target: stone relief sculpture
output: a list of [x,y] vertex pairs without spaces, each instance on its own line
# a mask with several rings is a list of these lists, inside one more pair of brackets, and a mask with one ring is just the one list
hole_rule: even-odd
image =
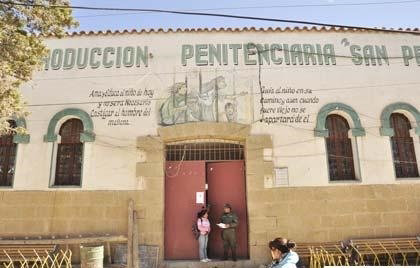
[[227,102],[224,107],[225,108],[225,112],[226,120],[229,122],[236,122],[237,120],[237,109],[235,104],[231,102]]
[[161,121],[161,125],[171,125],[180,123],[184,123],[188,121],[187,108],[188,95],[186,91],[187,87],[186,88],[186,83],[180,82],[181,83],[176,83],[169,88],[170,95],[164,102],[161,106],[159,110],[160,119]]
[[[217,77],[205,83],[199,83],[199,89],[192,89],[188,87],[186,82],[178,82],[169,87],[170,95],[159,107],[160,124],[165,126],[189,122],[204,121],[218,121],[218,102],[223,99],[223,91],[227,86],[224,76],[217,76]],[[226,119],[227,121],[232,122],[236,121],[236,107],[232,103],[228,103],[225,105]]]

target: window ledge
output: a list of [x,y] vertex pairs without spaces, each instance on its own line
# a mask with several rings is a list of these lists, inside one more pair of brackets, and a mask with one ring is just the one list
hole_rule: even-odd
[[329,180],[328,182],[331,184],[359,184],[363,182],[360,180]]
[[58,189],[62,188],[66,189],[73,188],[81,189],[82,187],[83,186],[71,185],[50,185],[49,188],[53,188]]
[[408,177],[406,178],[397,178],[395,179],[397,183],[398,182],[402,182],[406,181],[410,182],[415,181],[420,181],[420,177]]

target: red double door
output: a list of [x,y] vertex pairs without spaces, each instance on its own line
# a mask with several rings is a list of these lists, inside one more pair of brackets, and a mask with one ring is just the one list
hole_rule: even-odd
[[[192,225],[197,219],[197,214],[203,206],[211,205],[209,218],[212,230],[209,237],[209,243],[208,248],[209,258],[221,258],[223,254],[223,245],[221,237],[221,229],[217,226],[223,213],[223,207],[225,203],[229,203],[239,218],[239,224],[237,230],[237,254],[239,258],[248,258],[248,234],[244,162],[240,161],[214,162],[196,161],[185,161],[181,162],[167,162],[165,170],[165,242],[165,259],[170,260],[181,260],[198,259],[198,242],[193,236],[192,230]],[[204,203],[197,203],[197,193],[204,193]],[[206,183],[208,186],[206,191]]]

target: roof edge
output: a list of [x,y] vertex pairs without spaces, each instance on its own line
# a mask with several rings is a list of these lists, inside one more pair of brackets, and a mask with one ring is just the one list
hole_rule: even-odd
[[[376,32],[375,29],[384,30],[379,33],[420,33],[420,28],[405,28],[407,29],[399,28],[398,29],[381,27],[383,28],[359,29],[343,27],[309,27],[305,26],[303,27],[263,27],[259,28],[253,27],[231,28],[232,27],[222,28],[177,28],[175,29],[171,28],[165,29],[161,28],[155,29],[134,29],[130,30],[126,29],[122,30],[117,30],[81,31],[67,32],[64,37],[91,36],[103,36],[112,35],[135,34],[167,33],[181,33],[226,32],[348,32],[353,33],[370,32]],[[56,37],[52,34],[47,35],[40,35],[44,37]]]

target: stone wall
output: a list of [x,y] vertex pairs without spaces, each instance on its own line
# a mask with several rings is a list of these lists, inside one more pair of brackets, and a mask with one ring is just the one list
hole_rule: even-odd
[[147,136],[138,138],[137,145],[140,155],[136,170],[138,184],[135,191],[67,191],[63,189],[55,191],[0,191],[0,232],[3,237],[16,236],[100,234],[127,234],[127,205],[130,198],[135,200],[139,218],[139,235],[140,243],[157,245],[161,247],[160,258],[163,258],[164,232],[164,143],[172,141],[187,140],[196,137],[203,139],[214,138],[237,140],[245,142],[246,162],[246,179],[249,226],[250,259],[262,262],[268,259],[267,241],[279,236],[291,238],[298,242],[314,242],[333,241],[361,237],[382,237],[416,235],[420,229],[420,184],[364,185],[342,185],[336,184],[332,186],[264,188],[264,177],[272,175],[274,164],[270,161],[264,161],[263,153],[265,148],[272,148],[272,141],[270,135],[250,135],[250,127],[238,124],[208,123],[193,123],[158,129],[159,136],[155,137]]
[[272,147],[270,136],[259,135],[261,136],[250,136],[246,138],[247,195],[249,226],[249,239],[251,259],[256,260],[269,258],[266,243],[276,237],[285,237],[300,242],[319,242],[345,240],[351,238],[391,237],[417,235],[420,228],[420,184],[368,185],[341,185],[337,184],[325,187],[296,187],[264,188],[264,177],[271,174],[273,170],[273,162],[263,160],[263,149]]
[[[257,261],[268,258],[267,241],[278,236],[289,237],[299,242],[332,241],[361,237],[381,237],[417,235],[420,228],[420,185],[389,185],[310,187],[263,189],[262,178],[249,174],[247,179],[248,195],[250,258]],[[130,197],[136,201],[136,208],[139,212],[140,243],[153,244],[163,247],[163,193],[158,191],[147,191],[58,191],[54,192],[32,191],[2,191],[0,206],[0,232],[3,237],[10,236],[65,235],[91,234],[96,233],[127,234],[127,205]]]
[[[2,191],[0,194],[1,198],[0,207],[0,231],[1,237],[16,237],[20,238],[41,236],[48,237],[52,236],[106,234],[127,235],[128,201],[131,197],[135,202],[139,217],[139,243],[163,246],[163,234],[162,230],[163,222],[163,207],[160,203],[159,198],[163,198],[163,194],[157,195],[151,192],[129,191],[11,191]],[[77,245],[73,245],[72,249],[75,255],[74,261],[78,262],[78,252]]]
[[296,241],[309,242],[337,241],[352,238],[363,238],[413,236],[418,235],[420,228],[420,185],[388,185],[311,187],[264,189],[257,187],[248,190],[248,201],[250,236],[251,257],[255,259],[267,257],[267,241],[280,236],[287,237]]

